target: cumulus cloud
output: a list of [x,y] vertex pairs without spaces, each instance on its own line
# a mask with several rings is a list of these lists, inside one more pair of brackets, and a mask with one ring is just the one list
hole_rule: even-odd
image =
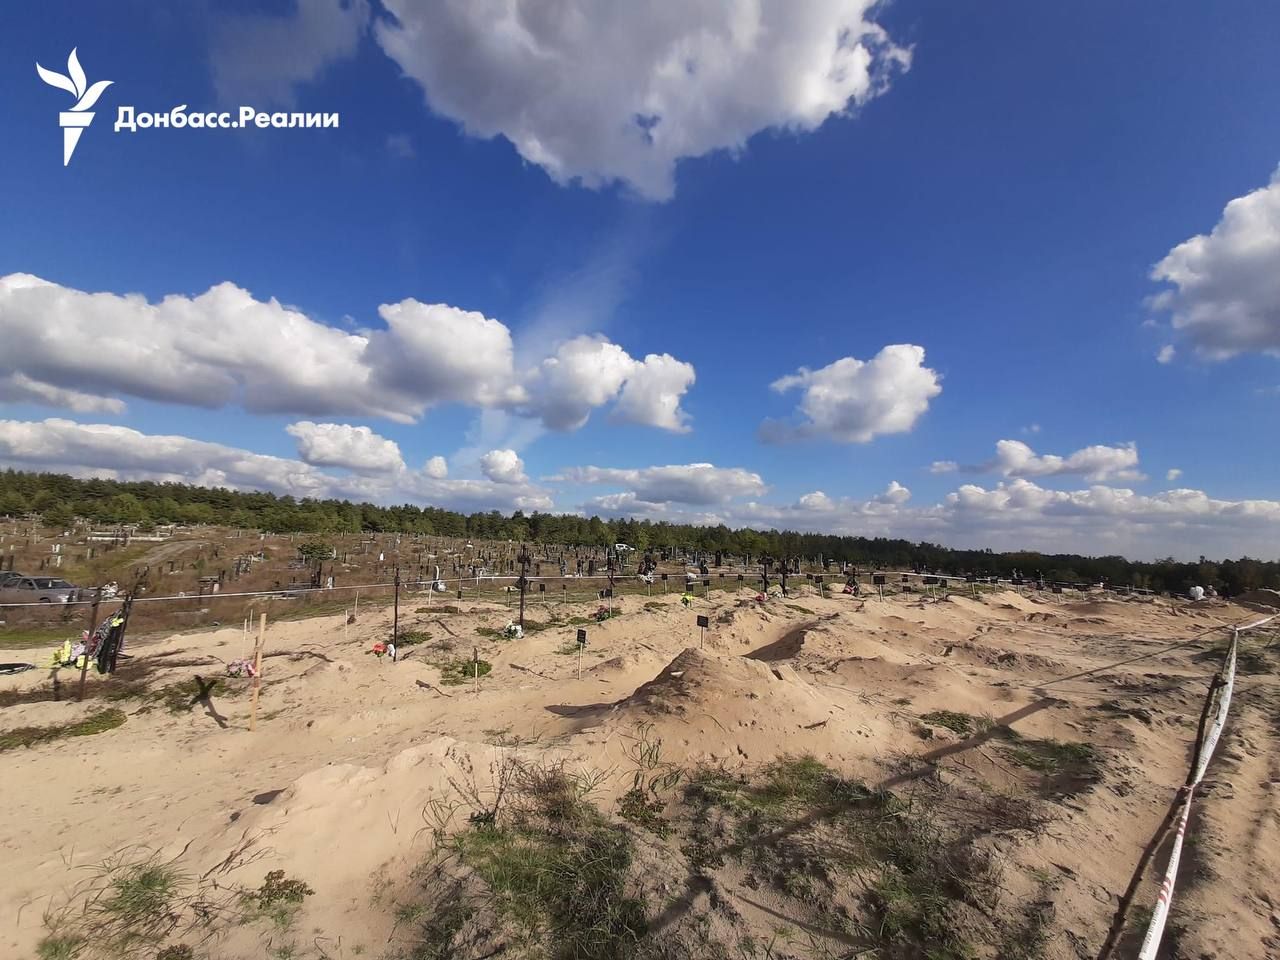
[[922,347],[908,344],[888,345],[869,361],[846,357],[818,370],[803,368],[770,384],[774,392],[783,393],[799,388],[803,391],[797,412],[800,422],[792,424],[768,419],[761,425],[762,439],[777,441],[801,437],[819,437],[845,443],[865,443],[880,435],[909,432],[928,408],[930,400],[941,393],[938,374],[924,365],[925,352]]
[[[1128,489],[1097,485],[1074,491],[1050,491],[1026,479],[1014,479],[989,488],[966,483],[934,504],[916,507],[886,501],[883,495],[864,500],[831,497],[821,491],[808,494],[789,506],[751,502],[727,507],[721,521],[729,525],[922,540],[972,549],[986,547],[1001,550],[1033,549],[1046,552],[1121,553],[1140,559],[1169,555],[1190,558],[1200,554],[1274,556],[1276,538],[1280,533],[1280,500],[1219,500],[1197,490],[1172,490],[1146,497]],[[676,519],[671,511],[659,511],[655,518]]]
[[296,11],[287,16],[251,13],[223,15],[214,20],[211,51],[215,90],[222,104],[253,103],[262,106],[293,106],[297,87],[314,80],[333,63],[353,56],[370,19],[369,0],[296,0]]
[[657,4],[601,4],[588,0],[490,0],[482,3],[382,0],[394,20],[379,20],[374,33],[385,52],[422,88],[431,110],[457,121],[473,137],[505,137],[526,161],[540,166],[559,184],[577,180],[592,188],[619,180],[652,200],[672,196],[677,161],[723,149],[742,151],[752,135],[768,128],[807,133],[831,118],[850,112],[886,90],[893,73],[907,68],[910,56],[871,19],[875,0],[687,0]]
[[688,416],[680,407],[681,398],[694,382],[695,368],[668,355],[649,355],[642,361],[634,360],[624,349],[600,336],[580,335],[560,344],[555,353],[536,366],[523,381],[524,400],[515,407],[522,413],[540,418],[548,428],[561,431],[578,429],[586,423],[592,411],[614,401],[614,416],[621,421],[686,433]]
[[524,483],[527,479],[524,470],[524,463],[514,450],[508,449],[491,450],[480,458],[480,468],[484,475],[494,483],[507,484]]
[[409,299],[377,308],[386,328],[349,333],[322,324],[273,299],[262,301],[232,283],[222,283],[195,297],[172,295],[152,304],[140,296],[81,292],[22,273],[0,277],[0,399],[31,400],[85,412],[120,412],[120,395],[211,408],[239,404],[251,412],[330,416],[377,416],[409,424],[433,406],[454,403],[486,410],[513,410],[540,418],[553,429],[577,429],[598,408],[616,402],[616,415],[629,421],[675,431],[687,429],[679,401],[694,379],[693,368],[663,353],[636,361],[621,347],[599,336],[581,336],[560,345],[554,355],[524,370],[517,369],[510,330],[498,320],[452,306]]
[[1154,309],[1169,313],[1173,328],[1182,332],[1200,354],[1217,360],[1244,352],[1280,353],[1280,168],[1267,186],[1230,201],[1210,233],[1198,235],[1177,245],[1152,269],[1152,279],[1172,285],[1149,300]]
[[304,420],[289,425],[285,431],[296,438],[299,457],[310,465],[343,467],[360,472],[384,472],[404,469],[404,464],[398,444],[373,432],[369,427],[330,423],[320,423]]
[[442,479],[448,476],[448,466],[446,460],[443,456],[436,455],[428,459],[425,464],[423,470],[424,474],[432,479]]
[[1096,445],[1083,448],[1067,456],[1037,454],[1029,445],[1021,441],[1005,439],[997,442],[995,457],[981,464],[962,466],[953,461],[935,461],[930,468],[931,473],[937,474],[961,471],[971,473],[997,473],[1007,477],[1040,477],[1078,475],[1092,482],[1133,481],[1146,479],[1138,470],[1139,458],[1135,443],[1116,446]]
[[680,407],[681,399],[696,380],[693,365],[678,360],[668,354],[648,354],[643,361],[636,362],[626,380],[614,410],[615,416],[622,421],[657,427],[678,433],[689,432],[688,416]]
[[896,481],[891,481],[886,490],[875,498],[876,502],[887,504],[901,504],[910,499],[911,494],[910,490]]
[[1170,468],[1166,473],[1166,480],[1169,482],[1174,482],[1180,479],[1183,473],[1182,469],[1176,468]]
[[1083,448],[1065,457],[1054,455],[1038,455],[1024,442],[1013,440],[1000,440],[996,446],[996,457],[985,465],[984,472],[998,472],[1007,477],[1039,477],[1077,474],[1090,481],[1129,480],[1145,479],[1137,470],[1139,460],[1136,445],[1131,443],[1120,446],[1095,445]]
[[1163,365],[1171,363],[1175,357],[1176,353],[1176,348],[1172,345],[1164,345],[1158,352],[1156,356],[1157,362]]
[[556,430],[573,430],[585,424],[592,410],[607,403],[619,393],[635,362],[622,348],[601,338],[583,335],[572,339],[561,345],[553,356],[543,360],[528,379],[528,410],[541,418],[549,428]]
[[180,436],[146,434],[124,426],[79,423],[52,417],[42,421],[0,420],[0,465],[54,470],[81,475],[182,482],[205,486],[249,490],[265,490],[297,497],[345,498],[383,503],[413,502],[464,510],[549,510],[554,505],[547,490],[525,483],[496,483],[486,480],[450,480],[403,468],[374,474],[332,474],[308,463]]
[[676,503],[699,505],[720,504],[737,497],[761,495],[767,488],[760,475],[741,468],[721,468],[709,463],[685,464],[626,469],[587,466],[567,469],[558,479],[587,484],[597,484],[629,487],[629,502],[642,502],[650,504]]
[[0,403],[31,403],[57,407],[81,413],[105,413],[120,414],[126,410],[125,403],[117,398],[95,396],[71,389],[62,388],[34,380],[20,372],[14,372],[6,376],[0,376]]

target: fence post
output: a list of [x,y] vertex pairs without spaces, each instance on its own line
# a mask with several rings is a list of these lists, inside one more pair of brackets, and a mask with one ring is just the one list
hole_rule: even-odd
[[251,708],[250,731],[254,731],[256,727],[256,715],[259,698],[262,667],[262,650],[264,642],[267,615],[263,612],[260,619],[257,639],[255,644],[254,671]]

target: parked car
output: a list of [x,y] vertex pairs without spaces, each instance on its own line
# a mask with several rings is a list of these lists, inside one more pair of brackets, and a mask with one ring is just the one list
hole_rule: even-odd
[[65,580],[51,577],[19,577],[0,585],[0,602],[17,603],[32,603],[36,602],[63,603],[79,599],[79,589]]

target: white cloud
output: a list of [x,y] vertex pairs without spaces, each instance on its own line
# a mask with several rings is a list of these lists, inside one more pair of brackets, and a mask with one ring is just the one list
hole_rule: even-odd
[[1280,354],[1280,168],[1267,186],[1228,202],[1219,221],[1208,235],[1200,234],[1177,245],[1153,268],[1152,279],[1173,285],[1149,300],[1154,309],[1170,313],[1173,329],[1182,331],[1200,354],[1217,360],[1250,351]]
[[1037,423],[1033,423],[1025,427],[1021,428],[1021,432],[1028,435],[1034,435],[1040,433],[1041,429],[1041,425]]
[[1166,473],[1166,480],[1169,482],[1174,482],[1180,479],[1183,473],[1182,469],[1176,468],[1170,468]]
[[1139,458],[1134,442],[1118,446],[1095,445],[1083,448],[1067,456],[1037,454],[1030,446],[1021,441],[1006,439],[997,442],[995,457],[979,465],[961,466],[953,461],[935,461],[930,468],[931,473],[937,474],[961,471],[971,473],[998,473],[1006,477],[1040,477],[1070,475],[1079,475],[1092,482],[1133,481],[1146,479],[1138,470]]
[[593,410],[616,400],[614,416],[623,421],[679,432],[687,432],[687,416],[678,404],[695,379],[694,367],[667,355],[647,355],[644,361],[636,361],[622,348],[599,336],[581,335],[560,344],[554,355],[543,360],[524,380],[526,401],[518,407],[525,414],[538,417],[552,430],[573,430],[584,426]]
[[[721,522],[734,526],[750,526],[936,542],[962,548],[1007,550],[1032,549],[1046,552],[1119,553],[1142,559],[1170,555],[1191,559],[1197,555],[1274,557],[1276,539],[1280,534],[1280,500],[1217,500],[1198,490],[1172,490],[1146,497],[1131,490],[1098,485],[1076,491],[1050,491],[1027,479],[1014,479],[989,489],[965,483],[936,504],[918,507],[885,501],[884,495],[868,500],[833,498],[819,492],[804,495],[795,504],[780,506],[753,502],[727,508]],[[656,511],[653,519],[676,519],[676,510]]]
[[6,376],[0,375],[0,403],[31,403],[52,406],[83,413],[91,412],[121,414],[126,410],[125,402],[115,398],[97,396],[36,381],[20,372],[14,372]]
[[379,386],[397,390],[405,395],[430,398],[429,402],[453,402],[483,406],[498,406],[522,400],[524,395],[516,380],[511,333],[504,324],[479,313],[441,304],[425,304],[411,298],[398,303],[381,305],[377,310],[388,326],[386,333],[370,333],[366,361],[378,373]]
[[1144,479],[1137,469],[1139,461],[1136,445],[1132,443],[1114,447],[1098,445],[1083,448],[1065,457],[1054,455],[1038,455],[1024,442],[1013,440],[1000,440],[996,446],[996,457],[983,466],[983,472],[998,472],[1007,477],[1038,477],[1064,475],[1080,475],[1089,481],[1130,480]]
[[572,339],[560,345],[554,356],[544,359],[527,381],[530,399],[526,407],[554,430],[574,430],[585,424],[593,409],[603,405],[617,396],[635,363],[622,348],[601,338],[583,335]]
[[387,328],[350,333],[321,324],[275,300],[260,301],[232,283],[222,283],[197,296],[170,295],[153,304],[138,295],[80,292],[21,273],[0,278],[0,400],[33,400],[81,411],[120,412],[122,395],[214,409],[238,403],[251,412],[297,414],[309,417],[370,416],[411,423],[433,406],[455,403],[486,410],[512,410],[539,417],[552,429],[574,429],[585,423],[593,410],[615,401],[619,418],[674,431],[687,429],[679,401],[694,379],[693,368],[663,353],[636,362],[623,348],[601,337],[581,336],[560,345],[554,355],[524,370],[517,369],[509,328],[477,312],[409,299],[377,308]]
[[297,11],[288,16],[252,13],[221,15],[214,21],[211,50],[215,89],[221,104],[253,103],[262,106],[293,106],[297,86],[315,80],[330,64],[353,56],[371,15],[368,0],[296,0]]
[[397,444],[373,432],[369,427],[330,423],[320,423],[304,420],[289,425],[285,431],[296,438],[299,455],[304,462],[316,466],[330,466],[343,467],[360,472],[377,473],[404,469],[404,462]]
[[[627,470],[587,467],[569,471],[564,479],[588,483],[617,483],[632,488],[585,504],[585,511],[696,522],[924,540],[969,548],[1036,549],[1048,552],[1121,553],[1134,557],[1214,555],[1275,557],[1280,535],[1280,500],[1218,500],[1199,490],[1174,489],[1145,497],[1129,489],[1097,485],[1074,491],[1047,490],[1022,477],[999,482],[993,489],[965,483],[935,504],[908,506],[909,491],[896,482],[868,500],[834,496],[815,490],[787,506],[740,500],[766,492],[763,479],[746,471],[695,464]],[[420,503],[462,510],[552,510],[550,491],[523,481],[455,480],[407,469],[377,474],[331,474],[311,464],[180,436],[148,435],[126,427],[49,419],[35,422],[0,420],[0,466],[56,470],[77,475],[176,481],[249,490],[268,490],[297,497],[334,497],[385,503]]]
[[558,479],[587,484],[603,484],[630,487],[629,496],[631,500],[652,504],[675,503],[699,505],[720,504],[736,497],[759,495],[768,490],[760,475],[741,468],[721,468],[708,463],[625,469],[588,466],[567,469]]
[[781,394],[798,387],[804,390],[797,412],[803,419],[796,425],[766,420],[760,429],[762,438],[775,441],[796,437],[821,437],[844,443],[865,443],[880,435],[910,431],[928,408],[930,400],[941,392],[937,373],[924,366],[925,349],[914,344],[887,345],[868,362],[846,357],[816,371],[802,368],[795,374],[783,377],[771,384],[773,390]]
[[680,407],[681,399],[696,380],[694,367],[667,354],[650,354],[633,367],[624,384],[614,411],[616,417],[626,422],[657,427],[679,433],[689,432],[688,416]]
[[751,136],[767,128],[806,133],[883,93],[893,73],[907,68],[910,56],[870,19],[875,0],[684,0],[654,4],[601,4],[584,0],[489,0],[473,3],[426,0],[383,0],[396,21],[378,20],[375,32],[381,46],[423,90],[429,106],[478,138],[505,137],[528,162],[539,165],[560,184],[576,180],[593,187],[621,180],[646,197],[663,200],[673,193],[676,162],[722,149],[741,151]]
[[432,479],[445,479],[448,475],[448,467],[446,459],[442,456],[437,455],[428,459],[425,464],[423,470],[424,474]]
[[1157,362],[1163,365],[1171,363],[1175,357],[1176,353],[1176,348],[1172,345],[1164,345],[1158,352],[1156,356]]
[[902,504],[909,500],[911,496],[910,490],[896,481],[891,481],[886,490],[875,498],[875,502],[887,504]]
[[493,483],[508,484],[524,483],[528,479],[525,474],[523,462],[514,450],[506,449],[499,449],[490,451],[480,458],[480,467],[484,475]]
[[82,475],[185,482],[205,486],[250,490],[266,490],[298,497],[335,497],[384,503],[412,502],[463,510],[550,510],[554,505],[547,490],[525,483],[498,483],[476,480],[448,480],[425,471],[398,470],[371,475],[334,475],[307,463],[179,436],[145,434],[127,427],[102,424],[84,424],[53,418],[40,421],[0,420],[0,465],[54,470]]

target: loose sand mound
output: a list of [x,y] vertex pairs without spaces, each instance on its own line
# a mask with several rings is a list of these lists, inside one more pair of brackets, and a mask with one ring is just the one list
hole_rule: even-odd
[[1280,591],[1262,588],[1250,591],[1235,598],[1236,602],[1243,604],[1254,604],[1274,610],[1280,610]]
[[887,734],[891,727],[885,718],[876,718],[853,698],[833,697],[801,678],[789,665],[685,649],[658,675],[615,706],[607,726],[623,732],[649,723],[667,744],[675,747],[683,759],[744,760],[781,754],[811,752],[821,756],[863,757],[872,754],[872,734]]

